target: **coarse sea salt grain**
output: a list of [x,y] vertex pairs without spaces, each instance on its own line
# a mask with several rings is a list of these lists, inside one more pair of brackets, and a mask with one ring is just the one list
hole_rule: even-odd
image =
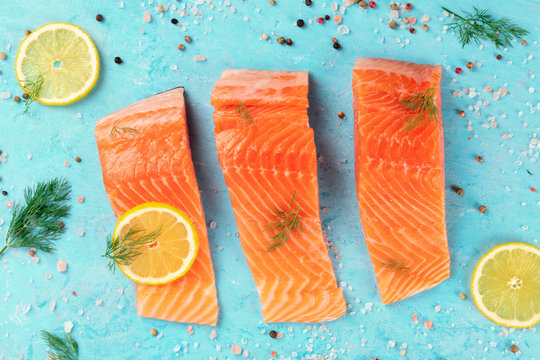
[[65,261],[61,260],[60,259],[57,263],[57,270],[60,272],[66,272],[67,270],[67,263]]
[[349,34],[350,30],[349,29],[346,25],[340,25],[337,30],[339,34],[344,35]]
[[67,334],[71,333],[72,330],[74,326],[72,322],[70,321],[65,321],[64,324],[64,330]]
[[234,344],[231,346],[231,350],[232,354],[237,355],[241,354],[242,350],[242,349],[239,345],[235,344]]
[[195,55],[193,58],[193,60],[197,62],[201,62],[206,60],[206,57],[205,57],[201,55]]

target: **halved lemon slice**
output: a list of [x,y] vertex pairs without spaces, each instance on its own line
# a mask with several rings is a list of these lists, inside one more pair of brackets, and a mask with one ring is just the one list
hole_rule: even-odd
[[26,37],[20,44],[15,63],[15,72],[20,85],[26,93],[40,103],[47,105],[64,105],[72,103],[84,97],[93,87],[97,81],[99,73],[99,56],[96,48],[89,35],[77,26],[66,23],[50,23],[39,28]]
[[118,266],[125,275],[135,282],[150,285],[155,285],[168,283],[179,278],[187,273],[195,261],[198,251],[199,243],[196,231],[192,222],[185,213],[169,205],[155,202],[149,202],[133,208],[120,217],[114,231],[113,238],[124,236],[130,229],[137,229],[142,234],[158,233],[154,241],[139,248],[140,255],[135,258],[129,265],[122,265],[117,262]]
[[540,248],[524,243],[508,243],[496,247],[481,258],[474,271],[471,284],[473,299],[478,309],[489,319],[501,326],[522,328],[531,327],[540,321]]

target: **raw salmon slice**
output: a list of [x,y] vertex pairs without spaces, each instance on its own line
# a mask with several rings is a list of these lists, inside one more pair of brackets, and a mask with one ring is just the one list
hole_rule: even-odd
[[[445,217],[444,145],[440,90],[441,66],[424,65],[386,59],[360,58],[356,62],[353,72],[355,159],[357,192],[363,231],[374,268],[381,298],[385,304],[400,300],[435,286],[450,276],[450,259],[448,250]],[[404,123],[409,114],[398,104],[402,100],[427,89],[436,84],[434,103],[439,111],[438,119],[411,131],[405,131]],[[410,269],[394,269],[385,264],[392,260]]]
[[[230,194],[243,250],[259,293],[264,321],[269,322],[318,322],[336,319],[345,313],[346,307],[342,291],[337,285],[333,270],[324,241],[319,213],[319,202],[316,153],[313,130],[309,126],[307,112],[308,72],[282,72],[254,70],[226,70],[218,81],[212,93],[211,103],[214,107],[215,133],[218,156]],[[295,193],[294,209],[300,204],[299,216],[303,232],[293,232],[285,244],[274,251],[268,251],[273,233],[266,231],[267,224],[272,221],[272,209],[281,208],[290,210],[290,202]],[[245,107],[255,124],[246,121],[235,111],[240,103]]]
[[213,270],[208,242],[206,225],[198,187],[192,162],[184,103],[184,88],[177,88],[137,102],[98,121],[95,131],[107,196],[117,217],[133,207],[142,203],[155,201],[169,204],[185,212],[193,222],[199,236],[199,250],[197,258],[189,272],[179,279],[168,284],[154,286],[137,284],[137,312],[140,316],[179,322],[216,325],[218,313],[218,307]]

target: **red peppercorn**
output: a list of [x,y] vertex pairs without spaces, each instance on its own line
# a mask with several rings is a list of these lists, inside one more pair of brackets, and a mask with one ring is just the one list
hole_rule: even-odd
[[413,34],[416,32],[415,28],[410,28],[409,31],[412,35]]
[[35,254],[35,249],[34,251],[33,249],[29,251],[29,255],[31,256],[34,256]]
[[58,224],[59,227],[63,227],[64,225],[64,224],[61,220]]
[[371,8],[375,8],[376,7],[376,3],[374,1],[370,1],[369,3],[369,7]]
[[321,17],[317,19],[317,21],[320,25],[321,24],[324,22],[324,18]]
[[77,295],[76,291],[74,291],[72,292],[73,296],[77,296]]
[[412,3],[408,3],[405,5],[405,9],[408,10],[412,9],[413,7]]
[[455,69],[455,73],[457,74],[460,74],[462,70],[460,67],[458,67]]
[[533,192],[537,192],[537,191],[534,187],[530,187],[530,191]]

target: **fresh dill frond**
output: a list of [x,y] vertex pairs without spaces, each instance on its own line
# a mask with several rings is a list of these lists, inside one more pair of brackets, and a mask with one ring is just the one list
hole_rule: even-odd
[[434,103],[434,97],[436,89],[436,85],[434,85],[423,92],[413,94],[411,97],[404,99],[400,101],[400,106],[406,109],[411,115],[405,119],[404,126],[406,132],[417,128],[433,120],[437,121],[438,114],[438,110]]
[[138,132],[138,130],[133,128],[127,127],[122,127],[114,125],[111,130],[110,135],[111,136],[121,133],[125,133],[123,132],[129,133],[134,136],[134,134]]
[[23,113],[27,113],[31,104],[38,98],[44,82],[44,77],[39,73],[35,80],[31,80],[27,79],[24,82],[23,89],[27,96],[24,100],[25,109]]
[[252,118],[248,111],[248,108],[241,102],[239,102],[239,103],[236,110],[237,114],[241,116],[243,120],[244,125],[248,123],[246,122],[250,122],[251,124],[255,124],[255,123]]
[[6,236],[6,243],[4,247],[0,252],[1,255],[8,247],[31,247],[47,253],[55,251],[54,243],[66,229],[60,224],[61,220],[69,215],[71,206],[65,202],[70,199],[71,187],[65,179],[56,178],[45,182],[40,182],[33,188],[26,188],[24,195],[24,204],[17,202],[13,208],[12,216]]
[[55,360],[78,360],[79,351],[77,342],[69,334],[65,334],[63,338],[59,336],[44,330],[42,330],[41,333],[43,339],[47,344],[47,345],[53,352],[48,352],[48,359]]
[[456,31],[462,47],[473,42],[479,45],[482,40],[491,41],[498,49],[506,47],[513,47],[512,41],[526,36],[530,32],[513,23],[509,19],[505,17],[497,19],[490,15],[486,9],[480,10],[473,6],[474,13],[466,12],[462,16],[442,6],[442,9],[455,16],[448,26],[450,30]]
[[273,251],[285,244],[285,242],[289,239],[291,232],[303,231],[299,216],[300,204],[294,210],[293,206],[296,196],[296,191],[295,191],[289,205],[289,209],[278,208],[272,209],[272,216],[275,221],[269,222],[266,226],[265,232],[275,232],[275,234],[271,236],[271,244],[268,249],[268,251]]
[[393,258],[389,258],[382,263],[382,265],[394,272],[397,271],[401,271],[403,275],[404,274],[406,273],[411,269],[402,263],[401,259]]
[[142,254],[141,248],[142,246],[151,244],[161,234],[161,228],[149,233],[143,233],[143,229],[134,228],[130,228],[124,235],[115,237],[111,235],[107,238],[106,252],[102,257],[109,259],[108,269],[115,272],[117,264],[121,266],[126,266],[131,264],[136,258]]

